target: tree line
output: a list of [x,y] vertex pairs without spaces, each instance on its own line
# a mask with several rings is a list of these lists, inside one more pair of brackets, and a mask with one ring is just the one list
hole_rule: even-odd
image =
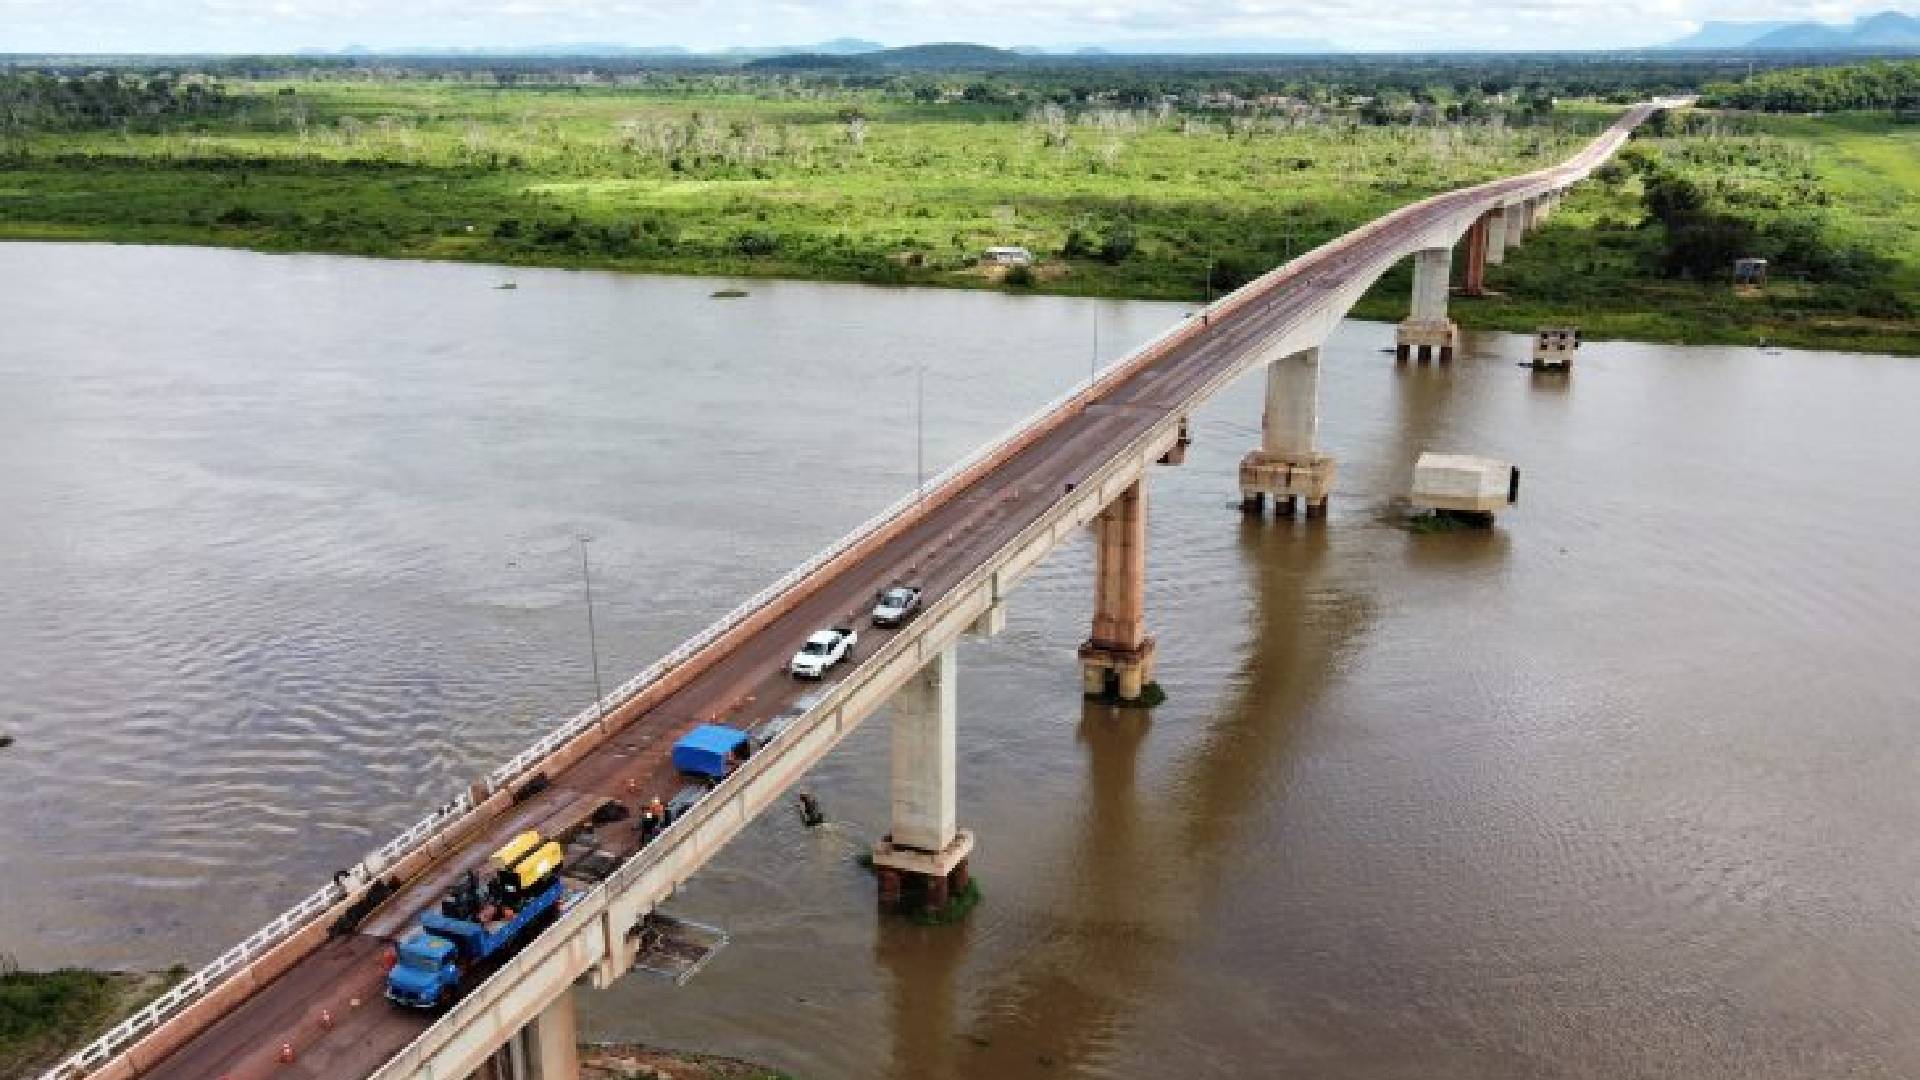
[[1890,61],[1835,67],[1792,69],[1765,73],[1737,83],[1716,83],[1704,88],[1702,103],[1711,106],[1774,112],[1821,112],[1872,109],[1920,110],[1920,60],[1912,61]]
[[243,107],[247,99],[231,94],[224,85],[202,77],[104,72],[78,76],[64,76],[32,72],[0,73],[0,133],[15,134],[38,131],[75,131],[115,129],[149,132],[162,130],[181,120],[227,117]]

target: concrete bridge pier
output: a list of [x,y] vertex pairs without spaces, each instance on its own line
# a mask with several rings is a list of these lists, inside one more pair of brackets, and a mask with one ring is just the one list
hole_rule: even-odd
[[873,861],[878,878],[879,903],[884,911],[895,911],[919,907],[929,911],[944,908],[968,883],[967,860],[975,842],[971,832],[956,827],[957,710],[955,645],[948,643],[896,692],[890,700],[892,752],[891,831],[874,846]]
[[1475,220],[1465,236],[1464,265],[1464,278],[1461,291],[1464,296],[1481,297],[1485,295],[1485,274],[1488,258],[1488,237],[1490,226],[1489,215],[1483,215]]
[[1457,326],[1446,316],[1452,257],[1451,246],[1418,250],[1415,254],[1413,294],[1410,315],[1399,326],[1396,337],[1397,361],[1406,362],[1412,354],[1423,363],[1435,358],[1445,363],[1453,359],[1458,337]]
[[1294,517],[1297,503],[1303,502],[1307,519],[1323,518],[1336,471],[1333,457],[1315,452],[1319,351],[1317,347],[1279,358],[1268,365],[1261,447],[1246,454],[1240,465],[1240,485],[1243,512],[1259,515],[1267,499],[1272,498],[1278,516]]
[[1111,689],[1122,702],[1138,702],[1153,679],[1155,642],[1144,631],[1146,512],[1144,483],[1137,480],[1111,502],[1093,522],[1096,539],[1096,602],[1091,635],[1080,648],[1084,692],[1089,696],[1104,696]]
[[1523,200],[1506,208],[1507,223],[1506,238],[1506,249],[1511,250],[1519,247],[1530,225],[1531,209],[1530,200]]
[[540,1015],[509,1038],[473,1075],[471,1080],[579,1080],[578,1032],[573,988],[547,1005]]
[[1486,265],[1500,265],[1504,263],[1509,222],[1509,215],[1504,207],[1495,207],[1487,212],[1482,219],[1486,223],[1484,259]]

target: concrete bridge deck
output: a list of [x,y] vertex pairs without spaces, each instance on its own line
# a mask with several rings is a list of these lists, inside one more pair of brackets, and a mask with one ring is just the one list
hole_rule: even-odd
[[[290,933],[273,951],[97,1060],[76,1059],[48,1075],[172,1080],[466,1076],[512,1033],[584,975],[603,986],[626,972],[635,923],[918,669],[1002,601],[1016,579],[1071,531],[1085,525],[1175,445],[1187,413],[1221,386],[1268,359],[1315,347],[1380,273],[1411,253],[1450,246],[1493,209],[1568,187],[1614,153],[1634,127],[1667,102],[1639,105],[1582,152],[1560,166],[1426,199],[1315,250],[1231,295],[1104,373],[1097,384],[1031,421],[987,455],[698,651],[520,775],[545,775],[546,787],[522,799],[496,784],[422,849],[396,864],[403,886],[352,933],[329,937],[323,931],[346,899]],[[627,822],[600,829],[600,841],[624,860],[620,871],[446,1015],[431,1016],[392,1007],[381,998],[384,947],[437,902],[445,881],[521,829],[573,820],[593,800],[669,794],[679,785],[667,758],[672,741],[697,722],[720,721],[749,727],[798,703],[808,708],[802,721],[643,852]],[[860,652],[821,687],[798,683],[785,673],[785,659],[815,628],[860,623]],[[925,587],[926,612],[900,630],[867,629],[864,615],[877,589],[903,579]]]

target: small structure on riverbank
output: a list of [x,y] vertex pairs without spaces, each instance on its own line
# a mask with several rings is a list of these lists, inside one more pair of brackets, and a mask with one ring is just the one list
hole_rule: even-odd
[[1020,246],[993,246],[985,249],[981,258],[982,264],[1008,266],[1031,266],[1034,260],[1030,250]]
[[1566,372],[1570,370],[1574,356],[1581,344],[1580,331],[1573,327],[1542,327],[1537,330],[1535,335],[1530,366],[1536,371],[1547,372]]
[[1762,258],[1746,257],[1735,259],[1733,268],[1734,282],[1735,286],[1760,286],[1766,284],[1768,269],[1768,260]]
[[1410,500],[1415,508],[1427,510],[1440,517],[1450,517],[1482,525],[1491,524],[1495,511],[1518,500],[1519,470],[1509,462],[1478,456],[1424,452],[1416,463]]

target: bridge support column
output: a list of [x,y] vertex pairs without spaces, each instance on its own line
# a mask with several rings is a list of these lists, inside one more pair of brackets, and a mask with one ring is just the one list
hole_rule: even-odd
[[1090,638],[1079,648],[1085,694],[1103,697],[1111,689],[1121,702],[1138,702],[1153,680],[1155,643],[1144,631],[1146,512],[1144,483],[1137,480],[1109,504],[1093,522],[1096,536],[1096,605]]
[[1465,236],[1464,267],[1464,278],[1461,289],[1463,295],[1471,297],[1485,296],[1485,270],[1487,263],[1488,217],[1483,215],[1474,222]]
[[1512,250],[1520,246],[1529,226],[1530,210],[1530,202],[1524,200],[1506,208],[1507,223],[1506,238],[1506,249]]
[[1484,258],[1486,265],[1503,265],[1507,246],[1507,233],[1509,222],[1509,214],[1505,208],[1497,207],[1488,212],[1482,220],[1486,223]]
[[1457,327],[1446,315],[1452,252],[1449,247],[1424,249],[1415,252],[1413,295],[1410,314],[1399,326],[1396,337],[1396,358],[1403,362],[1414,354],[1423,363],[1436,357],[1444,363],[1453,359],[1458,334]]
[[929,910],[943,909],[968,883],[967,859],[973,847],[974,835],[956,825],[956,648],[950,643],[894,694],[889,705],[892,716],[892,792],[890,833],[874,846],[873,861],[878,877],[880,905],[887,911],[916,906]]
[[1268,367],[1261,447],[1246,454],[1240,465],[1240,485],[1243,512],[1260,514],[1267,499],[1272,498],[1277,515],[1293,517],[1297,502],[1302,502],[1308,519],[1323,517],[1336,470],[1333,457],[1315,452],[1319,348],[1312,348],[1274,360]]
[[518,1031],[473,1074],[472,1080],[579,1080],[578,1033],[573,989],[569,989],[547,1006],[539,1016]]

